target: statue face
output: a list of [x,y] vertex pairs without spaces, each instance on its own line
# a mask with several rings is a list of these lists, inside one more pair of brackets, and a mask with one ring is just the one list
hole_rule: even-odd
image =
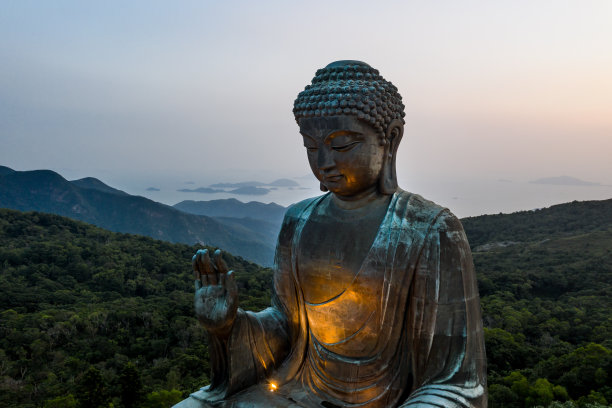
[[378,181],[381,176],[384,162],[385,148],[380,142],[380,137],[374,128],[363,122],[354,116],[338,116],[307,118],[300,118],[299,124],[311,169],[316,178],[330,191],[336,195],[345,198],[358,197],[362,194],[375,191],[378,185]]

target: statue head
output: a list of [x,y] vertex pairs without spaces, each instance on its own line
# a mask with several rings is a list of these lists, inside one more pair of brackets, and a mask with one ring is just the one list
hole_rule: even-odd
[[380,76],[378,71],[361,61],[336,61],[317,71],[312,81],[298,96],[294,103],[293,111],[303,137],[312,171],[319,180],[323,191],[329,190],[341,196],[350,196],[375,187],[381,194],[393,194],[397,188],[395,161],[396,152],[402,137],[405,113],[402,99],[395,86]]

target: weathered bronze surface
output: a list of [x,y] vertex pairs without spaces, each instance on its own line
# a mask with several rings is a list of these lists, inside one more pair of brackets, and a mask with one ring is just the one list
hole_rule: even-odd
[[311,85],[300,93],[293,107],[312,171],[327,194],[295,204],[287,211],[279,237],[276,256],[272,307],[258,313],[245,312],[237,308],[237,290],[232,271],[228,272],[217,250],[211,259],[206,251],[199,251],[193,259],[196,278],[195,311],[210,336],[212,383],[175,407],[486,407],[486,365],[479,300],[471,254],[463,228],[457,218],[448,210],[396,186],[395,155],[403,134],[403,105],[395,87],[364,62],[339,60],[318,71]]

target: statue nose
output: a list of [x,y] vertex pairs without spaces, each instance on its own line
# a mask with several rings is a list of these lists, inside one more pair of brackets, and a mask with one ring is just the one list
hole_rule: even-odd
[[332,157],[332,150],[324,147],[318,150],[317,164],[319,169],[323,170],[328,169],[334,167],[335,164]]

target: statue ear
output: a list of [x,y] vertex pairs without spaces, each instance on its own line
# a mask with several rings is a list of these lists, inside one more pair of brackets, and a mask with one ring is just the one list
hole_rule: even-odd
[[396,155],[399,144],[402,138],[404,129],[403,122],[398,119],[393,119],[385,131],[385,153],[382,172],[379,181],[379,193],[390,195],[395,193],[398,187],[396,172]]

